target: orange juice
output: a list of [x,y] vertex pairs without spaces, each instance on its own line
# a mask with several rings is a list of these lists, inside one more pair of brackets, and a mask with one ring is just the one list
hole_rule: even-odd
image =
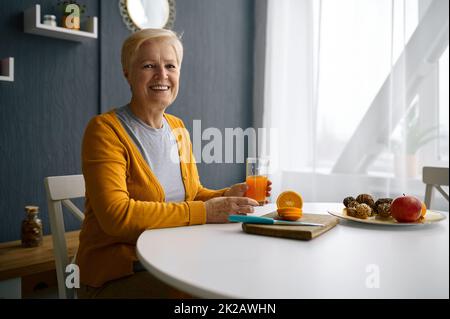
[[247,186],[248,184],[248,189],[246,193],[246,196],[255,200],[261,205],[263,205],[265,201],[266,197],[268,178],[265,176],[247,176],[246,181]]

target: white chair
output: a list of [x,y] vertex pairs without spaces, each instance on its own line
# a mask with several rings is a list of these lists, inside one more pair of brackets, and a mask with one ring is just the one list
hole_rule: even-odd
[[83,175],[68,175],[66,176],[58,176],[46,177],[44,180],[47,196],[48,210],[54,250],[58,288],[58,294],[60,299],[75,298],[75,293],[74,289],[68,289],[65,284],[66,274],[65,270],[69,263],[69,259],[66,242],[64,221],[62,205],[64,205],[81,223],[84,219],[84,215],[70,199],[85,197],[85,184]]
[[449,186],[449,167],[423,167],[423,181],[426,185],[425,198],[425,204],[429,209],[431,205],[431,200],[433,196],[433,192],[434,188],[438,190],[447,201],[449,201],[449,195],[445,192],[441,186]]

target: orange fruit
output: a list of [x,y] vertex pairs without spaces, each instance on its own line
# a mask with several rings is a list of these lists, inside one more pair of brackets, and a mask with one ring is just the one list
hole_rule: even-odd
[[278,214],[282,215],[283,214],[300,214],[302,213],[302,209],[294,207],[282,207],[277,209]]
[[294,191],[285,191],[280,194],[277,199],[276,203],[278,208],[292,207],[295,208],[302,209],[303,204],[303,200],[301,196],[301,195]]
[[296,221],[302,216],[296,215],[286,215],[282,217],[280,217],[280,219],[290,221]]
[[280,218],[280,219],[293,221],[298,219],[302,217],[302,210],[298,208],[294,207],[286,207],[282,208],[278,208],[277,211],[278,215]]
[[422,202],[421,216],[422,218],[425,217],[427,210],[427,208],[424,202]]

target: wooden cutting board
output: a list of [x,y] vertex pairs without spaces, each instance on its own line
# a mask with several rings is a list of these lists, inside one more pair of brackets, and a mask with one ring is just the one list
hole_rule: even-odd
[[[310,226],[299,226],[277,225],[251,224],[242,223],[243,230],[248,233],[269,236],[288,238],[303,240],[310,240],[320,235],[329,230],[339,223],[339,219],[333,216],[321,214],[310,214],[304,213],[302,217],[299,221],[306,222],[311,222],[324,224],[324,227]],[[276,216],[276,211],[263,216],[272,218]]]

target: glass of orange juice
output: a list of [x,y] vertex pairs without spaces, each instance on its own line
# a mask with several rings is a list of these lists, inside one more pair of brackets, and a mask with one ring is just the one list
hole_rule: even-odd
[[266,197],[268,178],[269,160],[265,158],[247,158],[246,163],[246,183],[248,187],[246,194],[246,196],[255,200],[261,205],[264,205]]

